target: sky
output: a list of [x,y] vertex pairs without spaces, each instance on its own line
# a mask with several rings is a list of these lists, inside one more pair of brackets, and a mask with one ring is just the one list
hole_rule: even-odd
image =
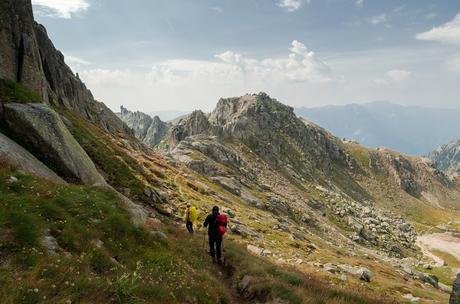
[[220,97],[240,96],[249,93],[265,92],[290,106],[305,107],[386,101],[402,104],[449,108],[460,107],[460,0],[194,0],[32,0],[36,20],[45,26],[56,47],[64,53],[67,63],[83,80],[96,98],[117,112],[121,104],[129,109],[147,112],[171,110],[186,111],[197,109],[211,111]]

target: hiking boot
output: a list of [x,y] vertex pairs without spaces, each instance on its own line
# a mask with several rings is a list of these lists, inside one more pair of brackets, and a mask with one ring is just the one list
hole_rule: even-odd
[[218,265],[223,265],[223,263],[221,259],[218,259],[217,262]]

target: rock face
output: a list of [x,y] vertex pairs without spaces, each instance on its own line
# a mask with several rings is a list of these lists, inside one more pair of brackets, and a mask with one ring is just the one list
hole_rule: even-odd
[[35,157],[30,153],[10,139],[4,135],[0,133],[0,163],[9,165],[18,169],[20,169],[35,176],[43,178],[53,182],[61,184],[65,184],[65,181],[58,176]]
[[2,116],[2,120],[10,133],[15,135],[18,140],[26,146],[46,164],[56,172],[69,181],[81,182],[85,184],[94,185],[106,185],[105,180],[96,169],[92,161],[67,129],[57,113],[44,104],[27,104],[9,103],[3,105]]
[[449,174],[456,176],[460,175],[460,140],[455,140],[445,145],[441,146],[430,154],[429,156],[435,166],[441,170]]
[[168,142],[170,147],[173,148],[183,140],[190,136],[202,134],[213,135],[213,128],[208,119],[208,115],[207,115],[201,111],[195,111],[191,113],[191,114],[184,118],[179,120],[177,124],[172,127],[170,137]]
[[64,107],[99,125],[109,132],[115,132],[130,133],[129,128],[111,111],[102,103],[95,101],[91,93],[81,81],[65,63],[63,54],[57,51],[47,35],[45,28],[34,21],[31,0],[5,0],[0,2],[0,77],[19,82],[42,96],[43,102]]
[[0,2],[0,77],[21,82],[31,89],[39,93],[44,97],[47,97],[46,85],[42,67],[38,44],[34,31],[35,23],[33,18],[32,7],[30,0],[6,0]]
[[119,115],[123,122],[134,131],[135,136],[151,147],[157,146],[166,136],[171,126],[169,123],[164,122],[157,116],[153,117],[153,118],[148,115],[138,111],[136,112],[132,112],[121,106],[121,111]]

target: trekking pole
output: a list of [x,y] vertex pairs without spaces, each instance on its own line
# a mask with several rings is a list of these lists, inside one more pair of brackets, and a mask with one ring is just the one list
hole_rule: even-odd
[[206,240],[206,234],[207,233],[203,232],[203,250],[206,250],[205,246]]
[[225,267],[226,263],[226,260],[224,252],[223,239],[222,237],[221,248],[222,259],[223,263],[222,263]]

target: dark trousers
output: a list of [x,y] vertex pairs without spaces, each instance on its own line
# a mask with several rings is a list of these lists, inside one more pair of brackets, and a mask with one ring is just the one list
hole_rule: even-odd
[[193,223],[190,221],[186,221],[186,227],[189,232],[191,233],[195,232],[193,230]]
[[220,237],[209,235],[209,241],[210,253],[211,257],[215,258],[217,255],[217,260],[221,260],[222,252],[222,237]]

